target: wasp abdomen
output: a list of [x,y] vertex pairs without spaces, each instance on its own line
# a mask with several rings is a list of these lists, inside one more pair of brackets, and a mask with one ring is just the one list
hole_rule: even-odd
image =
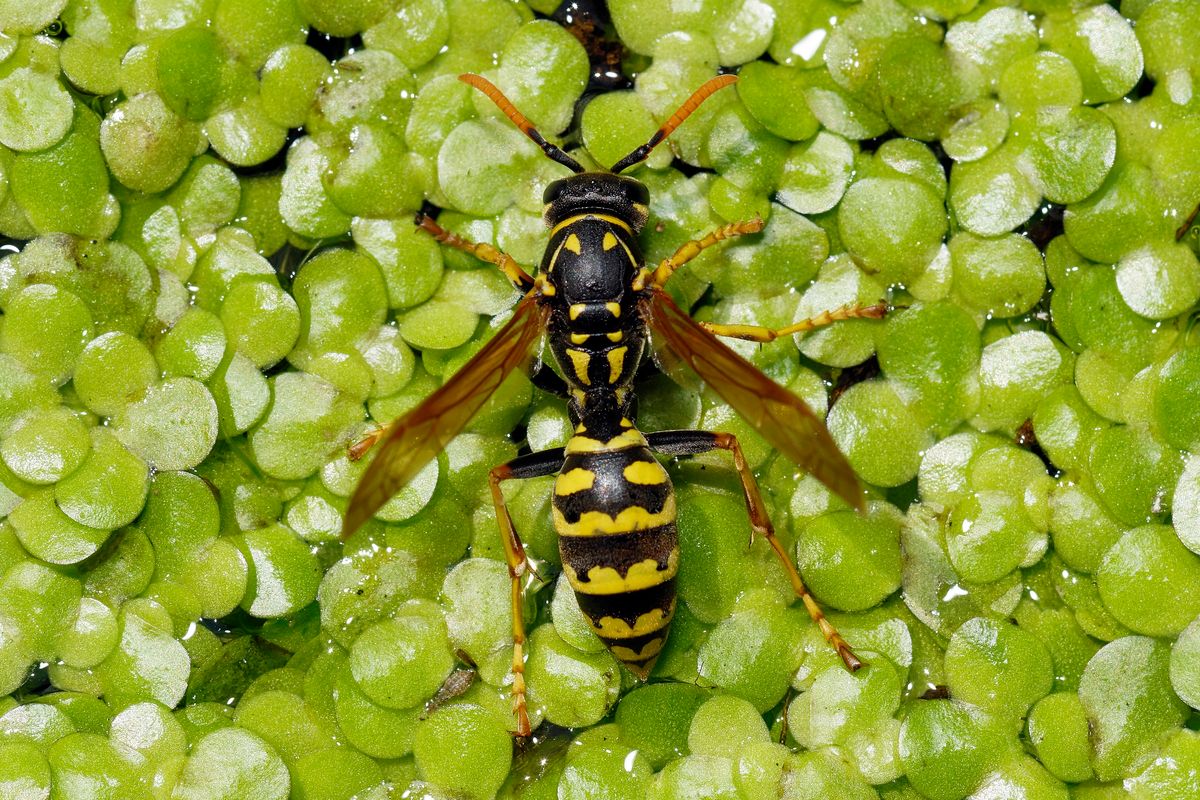
[[640,433],[630,428],[605,443],[582,434],[576,435],[566,447],[567,456],[554,488],[553,515],[564,569],[581,607],[597,633],[616,657],[644,677],[662,649],[675,605],[675,580],[679,556],[674,492],[666,471],[652,456]]

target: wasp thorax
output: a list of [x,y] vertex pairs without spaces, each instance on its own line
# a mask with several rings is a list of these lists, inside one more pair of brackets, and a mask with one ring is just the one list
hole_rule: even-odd
[[635,231],[640,230],[646,221],[648,198],[648,191],[645,185],[634,179],[605,172],[588,172],[555,181],[548,185],[544,193],[544,217],[547,225],[553,227],[563,220],[580,214],[591,213],[608,214],[626,221]]

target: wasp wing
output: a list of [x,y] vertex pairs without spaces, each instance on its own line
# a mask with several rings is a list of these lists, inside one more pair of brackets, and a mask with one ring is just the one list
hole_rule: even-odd
[[693,370],[724,400],[751,424],[774,447],[799,466],[814,476],[853,507],[861,509],[863,505],[861,489],[855,473],[837,447],[824,424],[800,399],[765,376],[755,367],[699,325],[675,304],[663,289],[655,287],[643,302],[643,312],[651,329],[674,355]]
[[383,438],[376,446],[378,452],[364,474],[350,500],[343,523],[343,537],[351,534],[374,514],[387,500],[407,483],[459,433],[513,370],[528,367],[545,327],[547,312],[537,301],[537,297],[530,293],[518,304],[512,317],[475,356],[444,384],[415,408],[389,425]]

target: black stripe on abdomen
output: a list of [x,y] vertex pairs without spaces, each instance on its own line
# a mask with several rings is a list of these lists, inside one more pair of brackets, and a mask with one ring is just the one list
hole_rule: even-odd
[[654,609],[661,609],[665,615],[671,613],[676,593],[676,582],[674,577],[657,585],[640,590],[620,594],[606,595],[576,594],[580,608],[591,620],[598,621],[606,616],[624,621],[632,627],[639,617]]

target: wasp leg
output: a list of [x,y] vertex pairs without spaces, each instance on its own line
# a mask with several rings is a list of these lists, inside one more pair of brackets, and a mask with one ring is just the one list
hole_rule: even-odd
[[415,224],[427,232],[440,242],[454,248],[471,254],[479,259],[493,264],[499,268],[518,290],[525,292],[533,288],[535,281],[517,262],[508,255],[489,244],[471,242],[441,227],[431,217],[419,211],[415,218]]
[[731,223],[716,229],[700,239],[687,242],[678,248],[674,254],[661,262],[655,270],[645,269],[635,278],[633,287],[635,291],[643,289],[647,283],[661,287],[677,269],[700,254],[703,250],[729,238],[761,232],[765,224],[760,217],[753,220]]
[[715,335],[766,343],[781,337],[809,331],[837,322],[852,319],[882,319],[890,309],[887,303],[880,302],[872,305],[849,304],[833,311],[825,311],[815,316],[780,329],[772,329],[760,326],[735,324],[723,324],[703,322],[698,323],[704,328]]
[[563,448],[557,448],[519,457],[492,469],[489,474],[489,483],[510,575],[514,647],[512,667],[513,682],[512,687],[513,708],[517,721],[517,736],[528,737],[531,732],[526,706],[524,671],[524,652],[525,634],[522,610],[522,595],[521,580],[529,566],[523,545],[514,528],[500,485],[504,480],[532,478],[554,474],[561,469],[565,457]]
[[696,431],[668,431],[646,434],[648,445],[652,450],[669,455],[694,455],[717,449],[730,451],[741,482],[753,532],[764,538],[778,557],[788,575],[794,590],[825,638],[836,651],[850,671],[857,671],[862,665],[848,644],[828,620],[802,581],[794,563],[788,556],[776,536],[756,481],[746,462],[738,440],[733,434]]

